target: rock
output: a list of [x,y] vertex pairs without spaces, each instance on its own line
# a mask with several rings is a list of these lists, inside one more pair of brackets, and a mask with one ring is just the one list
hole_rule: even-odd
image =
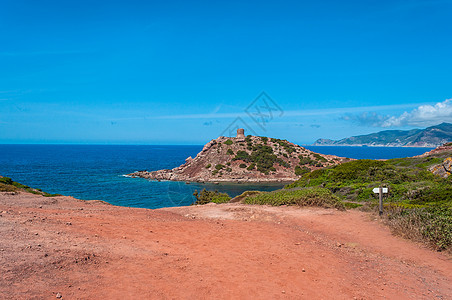
[[[148,172],[149,171],[137,171],[126,176],[139,177],[147,179],[159,180],[166,180],[186,182],[209,182],[213,183],[220,182],[293,182],[300,177],[294,173],[302,171],[294,168],[300,164],[300,155],[304,155],[306,161],[314,162],[317,164],[313,165],[306,163],[304,165],[304,171],[313,170],[342,163],[348,161],[349,159],[328,155],[317,154],[302,147],[284,140],[276,139],[266,139],[256,136],[249,136],[245,138],[243,130],[239,130],[237,137],[219,137],[207,143],[203,148],[194,158],[190,157],[186,159],[185,163],[170,170],[166,169]],[[277,159],[273,163],[272,169],[268,169],[265,171],[259,170],[255,167],[249,170],[247,168],[252,163],[248,160],[234,159],[239,151],[248,153],[249,156],[254,150],[249,149],[248,144],[270,147]]]
[[56,298],[61,299],[62,299],[62,294],[61,293],[57,293],[56,296]]
[[337,242],[336,245],[337,247],[341,247],[343,245],[339,242]]
[[429,172],[430,171],[434,174],[440,176],[444,178],[447,178],[452,172],[452,157],[449,157],[445,159],[442,164],[435,165],[429,168]]

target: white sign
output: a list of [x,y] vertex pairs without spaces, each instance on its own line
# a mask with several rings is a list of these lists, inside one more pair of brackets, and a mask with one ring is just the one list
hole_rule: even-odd
[[[373,191],[375,193],[379,193],[380,189],[381,188],[374,188]],[[382,188],[382,193],[388,193],[388,188]]]

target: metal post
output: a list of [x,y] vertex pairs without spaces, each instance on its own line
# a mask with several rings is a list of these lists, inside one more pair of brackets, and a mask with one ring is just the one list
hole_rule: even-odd
[[381,185],[379,188],[379,215],[381,216],[383,213],[383,200],[382,202],[383,192]]

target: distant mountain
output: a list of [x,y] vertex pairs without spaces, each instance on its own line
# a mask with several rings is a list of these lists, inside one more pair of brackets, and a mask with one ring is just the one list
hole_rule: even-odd
[[321,146],[331,146],[335,145],[340,146],[395,146],[399,147],[403,146],[424,147],[437,147],[441,145],[452,141],[452,124],[448,123],[443,123],[438,125],[429,127],[425,129],[416,129],[404,131],[402,130],[388,130],[370,134],[350,137],[335,141],[328,139],[319,139],[312,145]]

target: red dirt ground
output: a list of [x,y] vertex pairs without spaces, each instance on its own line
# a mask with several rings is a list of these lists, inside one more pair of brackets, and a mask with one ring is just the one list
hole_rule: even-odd
[[369,214],[356,211],[342,211],[308,208],[253,206],[234,204],[197,206],[156,210],[116,207],[97,201],[83,201],[68,197],[47,198],[27,193],[12,195],[1,193],[0,201],[0,299],[282,299],[452,299],[452,259],[446,255],[391,235],[390,230]]

